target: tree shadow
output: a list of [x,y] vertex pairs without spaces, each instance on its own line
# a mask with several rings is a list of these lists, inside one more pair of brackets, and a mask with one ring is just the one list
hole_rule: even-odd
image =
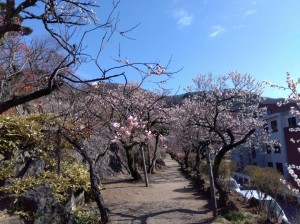
[[110,180],[106,180],[102,182],[105,185],[109,185],[121,183],[125,183],[136,184],[142,183],[142,181],[140,180],[135,180],[131,178],[128,178],[124,179]]
[[[166,220],[176,217],[183,222],[175,222],[177,223],[202,224],[207,223],[211,223],[212,218],[207,218],[195,222],[195,217],[189,223],[188,220],[183,220],[189,215],[193,216],[196,215],[202,215],[211,213],[212,209],[212,205],[209,201],[209,197],[200,191],[199,185],[197,185],[198,181],[186,175],[178,164],[172,164],[172,166],[166,168],[158,171],[156,174],[148,174],[150,185],[158,184],[182,182],[188,181],[188,185],[185,187],[172,190],[183,194],[175,198],[170,198],[170,202],[166,202],[150,204],[149,203],[141,204],[138,206],[130,206],[129,203],[111,205],[116,208],[110,211],[111,216],[117,218],[117,223],[140,223],[145,224],[148,222],[153,223],[151,219],[162,219],[165,221],[159,223],[173,223]],[[198,210],[182,208],[173,208],[172,203],[176,203],[176,201],[191,200],[191,199],[200,200],[207,202],[200,211]],[[130,187],[130,184],[135,183],[141,183],[141,184],[135,186],[143,187],[142,182],[138,182],[128,179],[122,179],[124,180],[113,181],[104,184],[125,183],[127,186],[111,186],[108,188],[125,188]]]
[[[210,197],[200,190],[199,186],[198,185],[196,180],[192,179],[189,178],[189,185],[186,187],[173,190],[173,191],[181,193],[187,193],[192,195],[198,199],[196,200],[203,200],[208,202],[202,207],[209,209],[210,209],[211,212],[213,208],[213,205],[210,199]],[[180,197],[179,200],[185,200],[183,199],[188,197]],[[177,199],[176,197],[175,201]]]
[[[132,223],[136,223],[147,224],[147,221],[151,218],[153,218],[157,216],[169,214],[174,213],[180,213],[193,215],[206,214],[210,212],[209,210],[201,211],[196,211],[188,209],[169,209],[171,210],[166,210],[155,212],[150,213],[142,215],[136,215],[130,214],[123,212],[111,212],[110,214],[119,216],[120,217],[124,219],[122,220],[124,221],[129,221]],[[211,223],[212,219],[213,218],[205,218],[207,219],[200,220],[195,223],[196,222],[188,222],[186,219],[184,223],[187,224],[200,224]],[[123,221],[121,220],[119,220],[119,221]]]

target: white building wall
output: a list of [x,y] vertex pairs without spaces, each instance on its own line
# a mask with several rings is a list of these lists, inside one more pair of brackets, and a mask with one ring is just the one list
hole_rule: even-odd
[[[281,163],[283,168],[283,175],[287,180],[290,179],[287,169],[286,164],[287,166],[287,156],[284,132],[284,128],[289,126],[288,122],[288,118],[294,117],[288,112],[276,113],[267,115],[263,118],[267,121],[270,135],[269,140],[275,140],[279,141],[281,145],[280,149],[280,153],[275,153],[273,150],[271,154],[267,154],[265,149],[256,149],[256,158],[253,158],[251,153],[249,153],[249,149],[243,148],[236,149],[232,151],[232,158],[237,164],[245,166],[243,168],[248,165],[257,165],[263,167],[268,167],[268,163],[272,163],[272,167],[277,170],[276,163]],[[271,121],[277,120],[278,132],[272,132],[271,123]],[[250,154],[251,158],[249,159]]]
[[[270,140],[276,140],[280,142],[281,146],[281,152],[279,153],[272,152],[271,154],[266,154],[266,162],[265,166],[268,166],[268,162],[272,162],[273,164],[273,168],[276,169],[276,163],[281,163],[283,166],[283,174],[286,179],[289,179],[289,176],[286,165],[287,165],[287,156],[285,140],[284,132],[284,128],[289,126],[288,125],[288,118],[293,117],[289,112],[284,112],[280,113],[277,113],[269,115],[266,115],[265,119],[267,120],[269,129],[270,131]],[[277,122],[278,127],[278,131],[276,132],[272,132],[271,126],[271,122],[273,121],[276,120]]]

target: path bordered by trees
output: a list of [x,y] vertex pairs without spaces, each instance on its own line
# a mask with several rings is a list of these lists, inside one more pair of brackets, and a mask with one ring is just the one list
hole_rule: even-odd
[[148,188],[141,182],[137,183],[129,181],[106,183],[103,192],[103,196],[109,206],[112,223],[186,223],[210,223],[212,216],[207,199],[204,195],[201,195],[189,180],[181,173],[180,168],[177,162],[171,159],[168,154],[165,160],[166,168],[151,176],[150,179],[150,184]]

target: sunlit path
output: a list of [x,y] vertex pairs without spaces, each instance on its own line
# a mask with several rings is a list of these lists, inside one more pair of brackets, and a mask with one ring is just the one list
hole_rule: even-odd
[[168,156],[165,160],[167,168],[160,171],[156,174],[150,177],[150,185],[147,189],[143,183],[136,183],[128,181],[113,183],[109,183],[105,184],[106,189],[103,193],[105,200],[109,206],[111,218],[114,223],[199,223],[209,223],[212,217],[212,213],[209,209],[206,198],[197,192],[190,181],[184,177],[180,171],[178,163]]

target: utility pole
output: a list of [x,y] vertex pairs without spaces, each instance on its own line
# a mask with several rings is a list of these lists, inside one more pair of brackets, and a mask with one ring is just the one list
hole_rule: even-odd
[[208,146],[206,149],[206,157],[209,171],[210,185],[210,190],[211,196],[213,207],[213,213],[214,217],[216,217],[218,216],[217,205],[215,193],[214,178],[212,170],[210,154],[210,150]]
[[141,143],[141,149],[143,164],[143,168],[145,180],[145,184],[147,188],[148,186],[148,180],[147,171],[145,159],[144,150],[144,143]]

